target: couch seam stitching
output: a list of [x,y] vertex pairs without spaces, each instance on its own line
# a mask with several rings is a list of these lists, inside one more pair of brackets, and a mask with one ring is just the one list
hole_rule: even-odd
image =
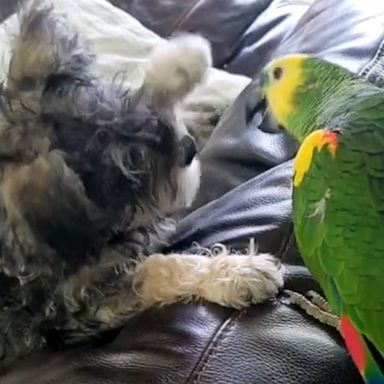
[[200,2],[200,0],[196,0],[191,6],[191,7],[186,10],[181,14],[179,18],[177,18],[170,28],[168,35],[169,36],[176,30],[177,30],[185,19],[196,9]]
[[[203,356],[197,364],[193,371],[191,373],[186,382],[186,383],[197,384],[201,383],[202,376],[206,371],[208,369],[209,363],[213,357],[220,347],[220,344],[241,318],[246,312],[246,310],[242,310],[237,313],[236,316],[232,316],[227,318],[215,335],[211,340],[210,345],[208,345],[205,351]],[[197,366],[198,370],[195,370]]]
[[373,71],[375,66],[383,56],[384,52],[384,38],[383,38],[376,52],[370,62],[364,66],[360,72],[360,75],[365,78],[368,78],[369,76]]
[[244,27],[238,35],[238,38],[235,39],[231,47],[230,48],[231,52],[230,53],[227,57],[223,62],[218,64],[220,66],[224,68],[224,69],[231,65],[235,61],[236,57],[238,57],[239,50],[244,46],[244,41],[242,41],[244,36],[249,29],[271,6],[273,1],[271,0],[270,0],[269,4],[260,12],[258,13],[256,17],[249,22],[246,27]]
[[292,222],[289,226],[288,234],[281,251],[281,256],[280,260],[282,264],[283,263],[285,258],[286,258],[288,252],[293,241],[294,235],[293,224]]

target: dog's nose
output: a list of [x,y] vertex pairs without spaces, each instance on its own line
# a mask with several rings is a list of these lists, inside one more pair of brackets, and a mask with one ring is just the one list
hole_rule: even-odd
[[179,144],[180,148],[180,165],[185,167],[190,165],[197,153],[197,147],[195,139],[191,136],[190,135],[186,135],[180,140]]

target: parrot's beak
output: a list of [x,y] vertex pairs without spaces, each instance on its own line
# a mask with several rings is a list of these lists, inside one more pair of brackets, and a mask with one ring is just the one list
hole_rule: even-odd
[[259,104],[265,103],[265,96],[264,91],[262,85],[261,78],[260,76],[255,78],[254,78],[252,82],[253,93],[254,97],[252,98],[254,101],[256,107],[254,108],[256,109],[260,109],[261,105]]
[[263,118],[258,128],[264,132],[269,133],[281,133],[284,129],[279,125],[277,123],[273,117],[268,107],[268,102],[265,91],[269,84],[269,76],[267,70],[263,70],[260,75],[255,81],[257,83],[256,87],[257,97],[259,100],[258,109],[262,111]]

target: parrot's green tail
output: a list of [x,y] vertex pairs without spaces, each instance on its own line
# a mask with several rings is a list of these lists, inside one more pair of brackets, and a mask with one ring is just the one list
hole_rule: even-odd
[[364,338],[364,341],[367,358],[367,362],[365,371],[363,374],[364,379],[367,384],[384,384],[384,359],[377,350],[375,350],[371,343]]
[[345,340],[346,345],[351,356],[355,364],[363,378],[366,384],[384,384],[384,359],[381,355],[364,336],[359,333],[347,315],[341,316],[341,332]]

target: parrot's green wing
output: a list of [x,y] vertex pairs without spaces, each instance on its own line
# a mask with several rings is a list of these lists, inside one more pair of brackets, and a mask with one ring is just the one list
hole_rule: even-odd
[[[294,219],[297,241],[305,262],[313,274],[319,281],[332,307],[340,316],[347,315],[359,332],[371,341],[378,351],[384,356],[384,164],[384,96],[379,94],[359,104],[349,116],[329,124],[329,128],[312,133],[312,137],[305,140],[298,154],[299,159],[305,153],[308,164],[302,161],[296,161],[296,174],[302,175],[294,187]],[[309,161],[307,155],[313,153]]]
[[302,143],[295,160],[294,191],[294,224],[297,242],[306,265],[320,283],[333,310],[340,318],[340,328],[351,356],[367,384],[384,384],[384,150],[384,91],[341,67],[316,57],[303,54],[295,54],[277,58],[267,65],[261,76],[261,86],[269,108],[276,122]]

